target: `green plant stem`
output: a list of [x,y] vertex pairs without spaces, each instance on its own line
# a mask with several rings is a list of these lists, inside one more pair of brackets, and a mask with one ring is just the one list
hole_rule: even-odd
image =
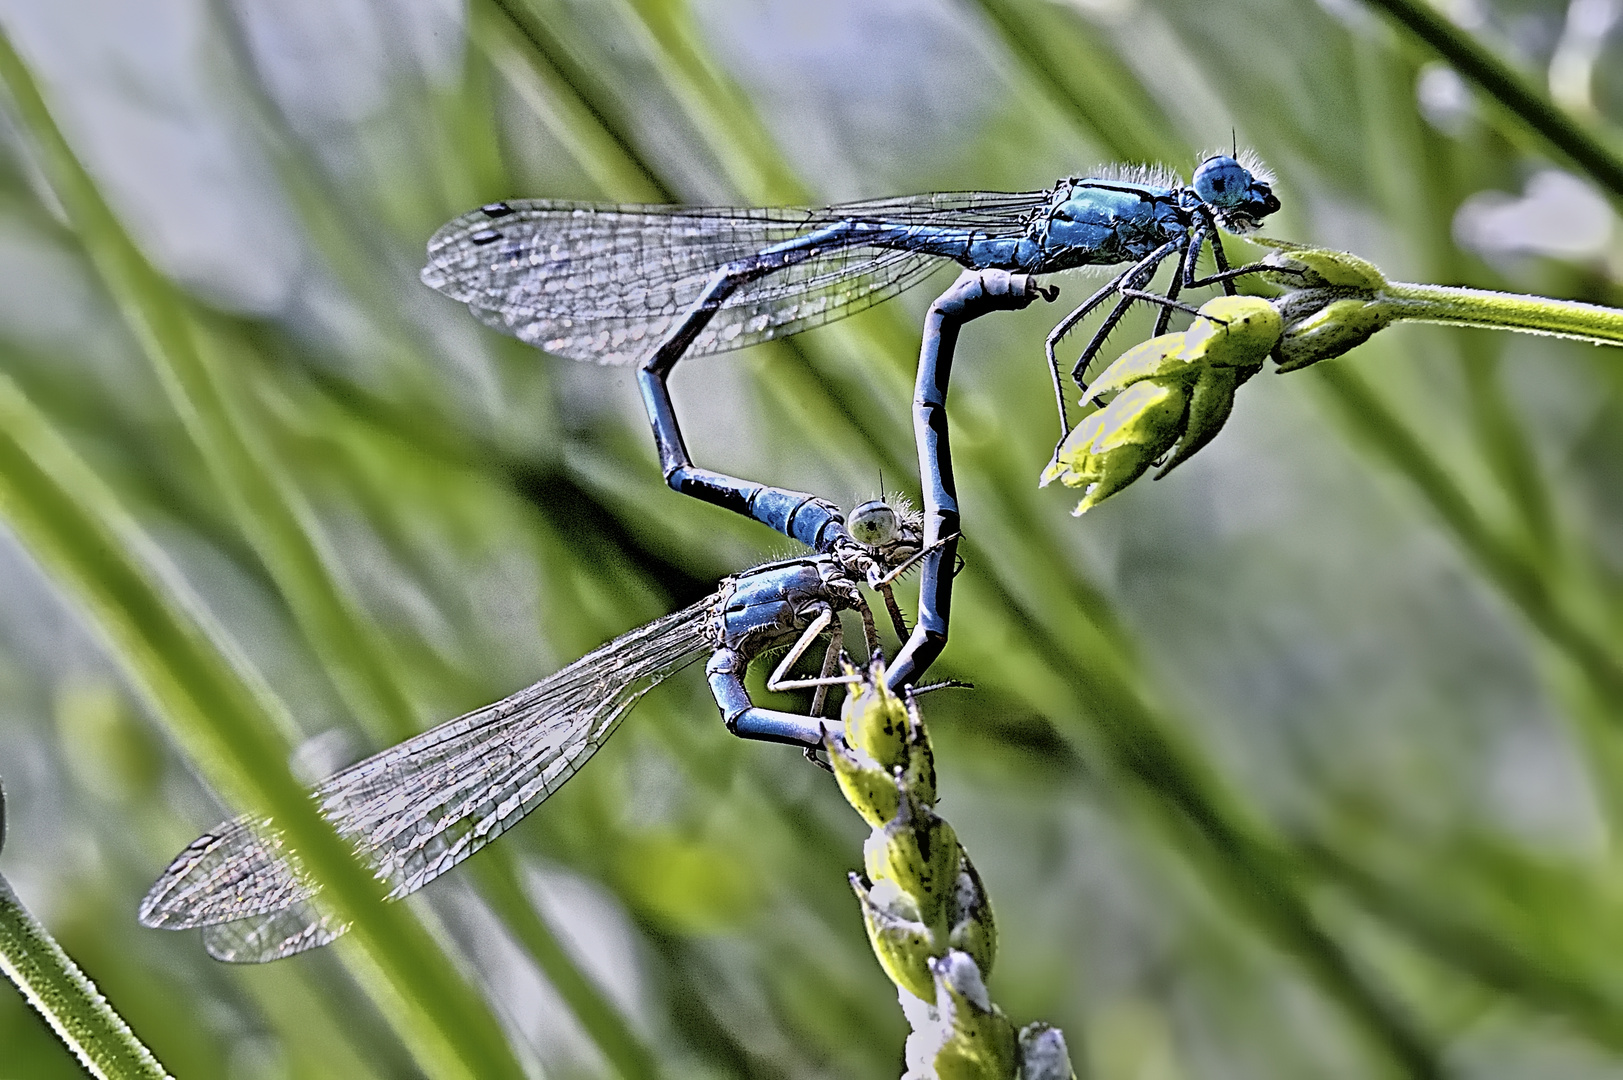
[[1597,344],[1623,345],[1623,310],[1577,302],[1486,290],[1389,281],[1380,291],[1381,298],[1393,307],[1396,319],[1502,329],[1575,339]]
[[1481,44],[1440,15],[1427,4],[1413,0],[1366,0],[1369,6],[1379,9],[1437,52],[1459,72],[1519,118],[1557,152],[1573,161],[1618,199],[1623,200],[1623,162],[1574,119],[1528,85],[1522,76]]
[[4,878],[0,875],[0,967],[92,1075],[107,1080],[168,1080],[169,1074],[83,972],[22,904]]

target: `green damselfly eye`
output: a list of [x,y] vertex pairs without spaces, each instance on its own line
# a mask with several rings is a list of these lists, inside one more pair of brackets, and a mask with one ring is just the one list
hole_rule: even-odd
[[849,513],[846,527],[854,540],[869,547],[878,547],[893,542],[898,536],[898,517],[896,511],[886,502],[876,499],[860,504]]

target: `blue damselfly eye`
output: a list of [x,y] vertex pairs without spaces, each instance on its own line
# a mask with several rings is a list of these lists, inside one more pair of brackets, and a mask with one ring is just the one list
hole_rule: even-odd
[[1234,158],[1226,155],[1217,155],[1207,159],[1196,169],[1191,185],[1200,199],[1213,209],[1225,227],[1238,231],[1254,228],[1262,218],[1280,209],[1280,203],[1267,182],[1257,178]]
[[892,542],[898,536],[898,518],[894,509],[884,501],[876,499],[860,504],[851,511],[848,517],[847,529],[854,540],[869,547],[878,547]]

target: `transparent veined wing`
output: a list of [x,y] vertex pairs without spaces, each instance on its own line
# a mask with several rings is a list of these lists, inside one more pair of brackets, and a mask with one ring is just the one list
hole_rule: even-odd
[[[616,206],[545,200],[514,200],[465,214],[442,227],[430,240],[423,282],[468,306],[481,321],[552,353],[611,365],[638,362],[698,297],[719,267],[837,223],[859,221],[918,228],[970,229],[987,238],[1020,235],[1035,212],[1048,205],[1050,191],[1020,193],[953,192],[866,201],[822,208],[700,208],[673,206]],[[916,284],[943,262],[942,257],[903,248],[879,247],[852,239],[745,285],[728,298],[685,355],[713,353],[795,333],[867,308]]]
[[[711,649],[712,597],[625,634],[519,693],[434,728],[334,774],[312,792],[321,811],[387,885],[390,900],[412,893],[482,848],[556,791],[603,743],[642,694]],[[220,960],[266,962],[327,943],[347,928],[316,903],[318,887],[297,872],[271,822],[243,817],[225,822],[185,848],[149,891],[138,912],[143,925],[171,930],[206,926],[205,947]]]

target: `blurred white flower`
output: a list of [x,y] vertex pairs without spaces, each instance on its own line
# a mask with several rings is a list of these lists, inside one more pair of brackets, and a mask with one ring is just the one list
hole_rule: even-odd
[[1484,255],[1514,254],[1539,255],[1572,260],[1588,260],[1602,257],[1609,251],[1617,220],[1605,198],[1586,181],[1558,169],[1544,169],[1530,176],[1522,196],[1486,190],[1467,199],[1456,214],[1452,231],[1460,245]]

